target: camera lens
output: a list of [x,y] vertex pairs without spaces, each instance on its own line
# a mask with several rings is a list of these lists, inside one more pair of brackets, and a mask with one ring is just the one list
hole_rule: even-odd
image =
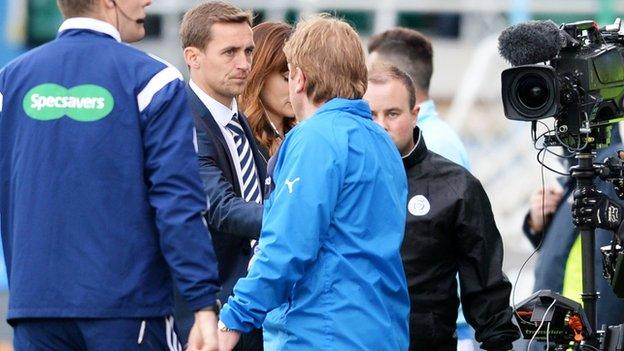
[[554,67],[545,65],[525,65],[511,68],[504,70],[501,76],[503,104],[506,117],[510,119],[526,121],[531,121],[554,116],[560,108],[560,84]]
[[519,102],[527,108],[533,110],[541,109],[549,101],[549,94],[547,82],[540,76],[531,74],[524,77],[517,83],[517,97]]

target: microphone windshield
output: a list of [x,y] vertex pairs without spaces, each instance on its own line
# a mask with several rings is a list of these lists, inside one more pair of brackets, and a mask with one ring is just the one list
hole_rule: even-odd
[[511,26],[504,30],[498,38],[499,42],[498,48],[500,55],[508,61],[514,66],[534,64],[550,60],[558,55],[563,43],[563,35],[555,23],[550,21],[531,21]]

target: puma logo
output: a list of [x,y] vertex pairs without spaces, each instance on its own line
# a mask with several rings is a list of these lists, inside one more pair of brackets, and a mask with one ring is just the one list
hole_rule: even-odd
[[300,180],[300,177],[298,177],[291,181],[287,179],[286,178],[285,183],[288,187],[289,194],[293,192],[293,186],[296,182]]

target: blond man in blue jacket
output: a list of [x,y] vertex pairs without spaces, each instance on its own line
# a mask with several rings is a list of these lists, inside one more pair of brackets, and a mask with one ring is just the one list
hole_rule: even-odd
[[324,15],[300,22],[285,48],[290,71],[289,78],[290,99],[300,124],[288,133],[279,151],[272,179],[275,183],[275,189],[265,204],[259,251],[247,277],[238,281],[220,316],[219,329],[220,349],[229,350],[236,345],[240,333],[263,325],[266,350],[407,350],[409,299],[399,250],[403,237],[407,188],[405,174],[398,151],[385,131],[373,122],[368,104],[361,99],[366,89],[367,75],[363,50],[357,34],[347,23]]

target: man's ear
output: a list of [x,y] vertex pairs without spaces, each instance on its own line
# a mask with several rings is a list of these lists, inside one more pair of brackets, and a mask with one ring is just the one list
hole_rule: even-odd
[[186,47],[183,51],[184,60],[185,60],[187,66],[191,69],[199,69],[200,67],[199,59],[201,54],[201,52],[198,48],[194,47]]
[[100,2],[102,7],[108,10],[116,7],[116,0],[102,0]]
[[417,120],[420,109],[420,105],[416,104],[412,110],[411,112],[412,122],[412,127],[416,127]]
[[306,81],[306,77],[303,71],[298,67],[296,67],[295,70],[295,74],[294,78],[295,84],[295,90],[298,94],[305,91]]

